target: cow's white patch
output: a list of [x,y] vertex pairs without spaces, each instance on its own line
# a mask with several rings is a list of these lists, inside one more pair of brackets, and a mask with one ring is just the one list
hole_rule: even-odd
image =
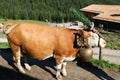
[[20,60],[18,60],[18,63],[14,63],[14,64],[18,69],[21,73],[25,74],[26,73],[21,65]]
[[75,57],[66,57],[65,56],[64,61],[71,61],[75,59]]
[[16,51],[16,57],[14,57],[14,61],[15,59],[16,61],[14,64],[18,69],[20,72],[24,74],[25,72],[21,64],[21,60],[20,59],[21,55],[20,48],[17,53]]
[[91,35],[88,40],[88,44],[91,46],[98,46],[99,36],[95,33],[91,33]]
[[48,58],[53,57],[53,54],[52,54],[48,56],[47,56],[41,60],[44,60]]
[[[99,40],[99,36],[95,33],[91,33],[91,35],[88,39],[88,44],[91,46],[98,47],[96,46],[105,47],[106,45],[106,41],[101,38],[100,37],[100,42]],[[99,44],[99,45],[98,46],[98,44]]]
[[63,62],[62,67],[62,72],[63,76],[67,76],[66,68],[67,62]]
[[101,38],[100,39],[100,44],[99,42],[100,46],[100,47],[104,48],[106,45],[106,41]]
[[60,73],[61,72],[62,64],[62,63],[56,66],[57,72],[56,74],[57,80],[62,80],[62,77]]
[[26,69],[29,71],[31,70],[31,67],[28,65],[30,64],[24,63]]
[[62,63],[56,66],[57,69],[61,69],[62,65]]

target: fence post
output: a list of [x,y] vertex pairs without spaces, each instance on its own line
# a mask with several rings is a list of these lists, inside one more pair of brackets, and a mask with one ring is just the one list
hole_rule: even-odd
[[99,47],[99,60],[102,60],[102,55],[103,57],[102,53],[102,49],[103,48]]

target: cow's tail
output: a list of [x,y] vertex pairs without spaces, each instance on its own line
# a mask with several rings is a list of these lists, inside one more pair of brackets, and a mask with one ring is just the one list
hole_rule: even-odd
[[14,22],[10,22],[8,23],[3,27],[3,31],[5,34],[9,34],[12,30],[13,29],[14,29],[18,24]]

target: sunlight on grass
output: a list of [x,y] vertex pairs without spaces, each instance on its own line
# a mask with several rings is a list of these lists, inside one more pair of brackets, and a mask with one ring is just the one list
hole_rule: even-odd
[[16,22],[20,23],[25,22],[38,24],[44,25],[48,25],[48,23],[43,21],[31,20],[17,20],[5,19],[0,19],[0,22],[6,23],[11,22]]
[[91,63],[95,66],[102,68],[108,69],[116,71],[119,71],[120,69],[120,65],[115,64],[113,63],[109,63],[109,61],[102,60],[98,60],[95,59],[91,60]]
[[113,49],[120,50],[120,35],[118,34],[110,33],[105,34],[103,35],[104,39],[108,42],[107,43],[106,47]]
[[0,41],[0,48],[10,48],[9,44],[6,42],[1,43]]

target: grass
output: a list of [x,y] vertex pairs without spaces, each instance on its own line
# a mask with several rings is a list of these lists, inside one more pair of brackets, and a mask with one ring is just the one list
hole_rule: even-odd
[[88,66],[86,67],[90,66],[88,67],[94,67],[92,66],[97,67],[103,69],[105,69],[119,72],[120,70],[120,65],[113,63],[108,62],[110,61],[101,60],[93,59],[88,62],[83,61],[79,56],[76,60],[78,65],[85,67]]
[[120,50],[120,34],[111,33],[107,33],[103,35],[103,37],[107,42],[107,43],[106,47],[111,49]]
[[115,64],[113,63],[109,63],[109,61],[101,60],[100,61],[95,59],[91,60],[90,64],[91,62],[94,66],[98,66],[97,67],[111,70],[116,71],[120,71],[120,65]]
[[10,48],[9,44],[7,42],[1,43],[0,41],[0,48]]
[[0,38],[6,38],[6,35],[4,34],[0,34]]
[[43,21],[31,20],[17,20],[5,19],[0,19],[0,22],[6,23],[11,22],[15,22],[20,23],[25,22],[38,24],[47,25],[48,23]]

